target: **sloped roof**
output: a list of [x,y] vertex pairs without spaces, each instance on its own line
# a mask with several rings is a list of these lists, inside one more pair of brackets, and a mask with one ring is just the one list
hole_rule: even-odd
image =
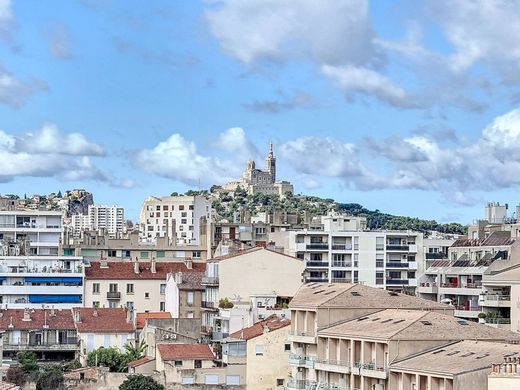
[[[8,309],[6,310],[0,310],[0,330],[14,329],[21,330],[35,330],[44,329],[44,325],[47,324],[49,329],[67,330],[71,330],[75,329],[71,309],[63,310],[54,309],[53,316],[51,310],[43,309],[32,309],[28,311],[29,313],[30,321],[24,321],[24,309]],[[12,322],[13,328],[8,327]]]
[[360,284],[342,283],[309,283],[301,286],[290,303],[290,308],[315,308],[319,307],[330,308],[368,308],[379,309],[396,308],[426,310],[453,310],[453,308],[445,304],[423,299],[413,296],[392,292],[382,289],[366,286]]
[[390,371],[410,370],[442,375],[455,375],[485,369],[489,369],[495,363],[503,361],[503,357],[510,356],[520,357],[520,345],[495,342],[483,341],[466,340],[452,344],[443,346],[391,364]]
[[133,368],[133,367],[137,367],[150,362],[155,361],[155,359],[151,357],[145,357],[129,362],[127,365],[127,366]]
[[302,260],[296,257],[280,252],[263,247],[252,247],[254,248],[250,248],[243,250],[227,255],[216,257],[212,259],[207,260],[210,261],[221,261],[230,259],[238,257],[244,255],[256,252],[266,251],[277,254],[281,256],[284,256],[291,259],[300,261],[301,262]]
[[511,231],[495,231],[490,234],[487,238],[472,239],[466,238],[461,238],[456,240],[450,247],[463,247],[486,246],[507,246],[511,245],[515,242],[515,238],[511,237]]
[[214,358],[214,355],[210,348],[208,344],[157,344],[157,349],[160,351],[161,359],[166,361],[173,360],[190,360],[195,359],[206,360],[210,360]]
[[127,310],[124,308],[73,308],[74,312],[80,311],[80,322],[75,323],[78,332],[101,333],[128,333],[135,330],[133,323],[127,321]]
[[182,283],[179,284],[178,287],[181,290],[204,290],[204,287],[202,285],[202,279],[204,276],[204,272],[191,272],[187,273],[182,273]]
[[170,319],[172,318],[171,313],[167,312],[149,312],[145,313],[137,313],[136,316],[136,328],[139,329],[143,329],[146,323],[147,318],[148,319]]
[[467,339],[502,341],[507,340],[520,340],[520,334],[506,330],[494,328],[489,326],[434,312],[414,310],[387,309],[351,320],[319,331],[318,334],[329,335],[357,337],[361,338],[390,340],[394,339],[405,340],[442,340],[453,341]]
[[107,267],[102,267],[100,262],[91,261],[89,267],[85,267],[85,276],[86,280],[101,279],[116,279],[120,280],[141,279],[145,280],[150,279],[157,279],[166,280],[167,274],[180,272],[185,273],[190,273],[194,272],[205,273],[205,263],[193,263],[192,269],[188,269],[184,262],[156,262],[156,272],[152,274],[150,262],[139,262],[140,271],[137,275],[134,271],[134,262],[130,261],[121,261],[107,262]]
[[228,337],[232,338],[244,340],[249,340],[264,334],[264,328],[266,328],[271,332],[282,328],[290,325],[291,321],[285,318],[281,318],[273,314],[265,319],[254,324],[253,326],[245,328],[233,333]]

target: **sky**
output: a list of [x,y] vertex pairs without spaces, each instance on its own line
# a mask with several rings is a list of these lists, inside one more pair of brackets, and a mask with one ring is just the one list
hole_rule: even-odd
[[114,0],[0,0],[0,194],[51,193],[80,187],[92,192],[96,203],[123,205],[128,217],[136,220],[143,198],[218,185],[239,177],[250,158],[262,168],[269,142],[273,142],[279,179],[293,181],[296,193],[315,195],[400,215],[465,223],[483,217],[483,206],[488,200],[517,205],[520,175],[520,3],[515,1],[459,1],[265,0],[152,1]]

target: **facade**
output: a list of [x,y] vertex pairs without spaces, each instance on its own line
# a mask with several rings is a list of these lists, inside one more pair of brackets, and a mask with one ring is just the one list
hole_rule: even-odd
[[205,265],[201,263],[194,263],[190,261],[182,262],[158,262],[153,260],[148,262],[115,262],[102,261],[98,262],[90,262],[90,266],[85,269],[85,307],[118,308],[123,306],[138,312],[148,312],[165,311],[166,291],[166,280],[168,273],[182,272],[184,274],[204,272]]
[[123,352],[125,343],[134,343],[135,339],[135,329],[132,318],[133,312],[124,308],[73,308],[73,314],[74,324],[76,328],[79,342],[79,358],[81,363],[85,365],[88,353],[101,347],[108,348],[114,347]]
[[266,157],[266,170],[264,171],[256,168],[256,163],[250,159],[240,181],[235,181],[227,183],[223,188],[230,191],[235,191],[239,186],[251,194],[258,193],[262,193],[268,195],[276,194],[283,197],[287,192],[294,193],[293,185],[289,182],[285,181],[276,181],[276,159],[274,155],[272,144],[269,144],[269,151]]
[[[62,213],[59,211],[23,211],[13,210],[11,211],[0,211],[0,242],[2,246],[0,254],[4,256],[15,256],[21,254],[21,250],[25,250],[25,255],[38,256],[58,256],[59,243],[62,237],[63,230],[62,223]],[[16,247],[16,243],[23,243],[24,249],[18,247],[18,253]]]
[[520,388],[520,360],[519,356],[507,356],[502,363],[496,363],[492,365],[492,370],[488,377],[487,390],[498,390]]
[[[207,334],[211,334],[215,341],[226,337],[231,333],[252,325],[257,321],[271,314],[281,314],[301,284],[304,265],[301,260],[285,254],[258,247],[239,252],[231,255],[213,259],[206,264],[206,273],[201,283],[206,287],[202,297],[202,325]],[[220,299],[228,301],[230,307],[220,305]],[[287,315],[291,314],[286,310]]]
[[154,242],[159,237],[176,237],[176,243],[180,245],[199,245],[201,242],[200,236],[201,232],[200,226],[202,217],[207,221],[211,221],[211,201],[205,197],[200,195],[194,196],[177,196],[149,197],[142,203],[139,221],[139,225],[140,235],[142,240]]
[[9,309],[0,311],[0,329],[2,333],[3,357],[14,359],[19,351],[33,351],[40,360],[55,360],[59,361],[75,359],[77,352],[78,339],[71,311],[59,309]]
[[82,231],[87,230],[94,231],[105,230],[111,238],[122,237],[125,223],[124,214],[124,208],[119,206],[91,205],[88,208],[88,214],[85,215],[81,214],[72,215],[71,220],[71,226],[74,237],[79,237]]
[[391,290],[415,289],[417,285],[417,279],[424,269],[423,240],[423,233],[408,231],[366,231],[366,219],[361,217],[354,217],[335,214],[321,217],[321,224],[300,230],[289,230],[270,236],[277,247],[283,247],[285,253],[302,259],[305,263],[305,282],[360,283],[375,287],[385,288]]
[[202,280],[204,272],[168,273],[166,280],[166,301],[166,311],[170,312],[173,318],[201,318],[201,308],[202,296],[204,289],[202,285]]

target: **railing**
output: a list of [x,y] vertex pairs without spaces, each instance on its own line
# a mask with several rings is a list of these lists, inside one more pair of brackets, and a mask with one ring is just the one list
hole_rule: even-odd
[[306,264],[307,267],[328,267],[329,265],[329,263],[328,262],[314,261],[308,261]]
[[201,307],[204,308],[216,309],[217,307],[217,303],[213,302],[205,301],[201,301]]
[[386,279],[386,284],[389,285],[407,285],[409,284],[409,280],[405,279]]
[[78,337],[69,337],[64,340],[49,342],[50,341],[43,342],[45,341],[31,340],[26,338],[22,338],[11,340],[9,338],[5,338],[3,344],[4,348],[20,348],[43,347],[50,347],[57,348],[61,346],[76,346],[78,342]]
[[341,267],[343,268],[348,267],[352,267],[352,263],[350,262],[334,262],[333,260],[332,267]]
[[352,281],[352,279],[350,278],[332,278],[331,281],[331,283],[351,283]]
[[486,318],[485,321],[485,323],[490,324],[511,324],[511,319],[509,318]]
[[386,250],[393,250],[408,251],[409,249],[409,245],[399,245],[387,244],[386,246]]
[[320,283],[324,283],[328,282],[328,278],[324,277],[306,277],[305,280],[306,283],[316,282]]
[[107,299],[112,299],[116,300],[120,299],[121,295],[121,293],[119,292],[109,292],[111,291],[107,292]]
[[471,283],[461,284],[447,283],[443,283],[442,282],[441,287],[450,288],[480,288],[482,287],[482,283]]
[[352,250],[352,245],[348,244],[332,244],[332,250]]
[[308,384],[310,384],[310,382],[306,380],[299,380],[290,378],[288,381],[288,383],[287,387],[291,389],[295,389],[304,390],[306,389]]
[[219,278],[217,277],[203,277],[201,283],[204,284],[211,285],[215,285],[219,283]]
[[212,333],[213,331],[213,327],[208,325],[202,325],[201,328],[201,333],[208,334]]
[[488,301],[510,301],[511,299],[510,295],[493,294],[491,295],[483,295],[483,300]]
[[329,246],[328,247],[328,243],[310,243],[312,244],[307,244],[306,247],[307,250],[328,250]]
[[396,262],[387,262],[386,265],[387,268],[408,268],[409,266],[409,264],[408,263]]
[[386,371],[388,367],[384,366],[377,365],[374,363],[370,363],[354,362],[354,364],[353,366],[357,368],[375,371]]
[[437,283],[435,282],[422,282],[421,284],[420,282],[420,287],[437,287]]
[[316,363],[326,364],[340,366],[346,367],[350,367],[350,362],[345,360],[340,360],[322,359],[316,359]]
[[[77,266],[73,268],[49,268],[45,267],[39,268],[26,268],[22,266],[0,266],[0,273],[7,273],[18,274],[22,273],[41,274],[49,274],[72,273],[76,273],[81,274],[83,269],[78,269]],[[60,277],[57,274],[56,277]]]
[[427,260],[432,259],[443,259],[447,258],[447,254],[440,252],[436,253],[427,253],[426,252],[425,257]]
[[289,354],[289,364],[298,365],[304,365],[305,363],[305,357],[304,355],[292,354],[293,353]]

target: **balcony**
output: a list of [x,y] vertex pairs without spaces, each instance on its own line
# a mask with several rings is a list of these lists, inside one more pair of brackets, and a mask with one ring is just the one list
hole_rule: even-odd
[[314,333],[308,332],[296,331],[298,332],[293,332],[289,334],[288,339],[289,342],[293,342],[311,344],[317,344],[316,336]]
[[350,278],[332,278],[331,281],[331,283],[352,283],[352,279]]
[[511,319],[509,318],[486,318],[485,320],[485,324],[492,327],[501,329],[505,329],[510,330],[511,328]]
[[307,390],[314,390],[316,387],[316,382],[312,382],[307,380],[299,380],[291,378],[290,378],[287,383],[287,387],[288,389]]
[[60,343],[54,342],[39,342],[35,340],[31,340],[27,342],[27,340],[13,340],[5,339],[3,345],[3,350],[16,351],[32,350],[35,351],[75,351],[78,347],[78,339],[75,337],[70,337]]
[[353,374],[369,377],[381,379],[387,379],[388,375],[388,371],[386,366],[381,366],[374,363],[369,363],[355,362],[352,369]]
[[350,363],[348,361],[344,360],[317,359],[315,363],[315,369],[330,372],[334,372],[342,374],[349,374],[351,371]]
[[386,279],[386,284],[389,285],[409,285],[409,280],[407,279]]
[[326,277],[305,277],[305,283],[326,283],[328,282],[328,278]]
[[300,367],[304,367],[305,365],[305,356],[301,355],[293,354],[291,354],[290,353],[288,363],[289,361],[289,365]]
[[305,359],[305,367],[307,368],[311,368],[311,369],[315,367],[315,364],[316,358],[311,356],[306,356]]
[[201,307],[205,309],[218,310],[218,304],[214,302],[205,301],[201,301]]
[[327,251],[329,248],[328,243],[310,243],[312,244],[307,244],[306,247],[307,250],[323,250]]
[[306,267],[310,268],[314,267],[315,268],[328,268],[329,264],[328,262],[318,261],[310,261],[306,262]]
[[201,283],[203,285],[205,285],[218,286],[219,282],[219,278],[217,277],[203,277]]
[[350,262],[333,262],[332,267],[339,268],[348,268],[352,267],[352,263]]
[[481,309],[478,307],[472,307],[466,308],[462,306],[458,306],[454,311],[454,315],[455,317],[472,319],[477,319],[479,314],[481,313]]
[[511,307],[511,298],[509,295],[495,294],[484,294],[486,295],[481,295],[480,301],[480,305],[482,306],[491,307]]
[[111,291],[107,292],[107,299],[110,300],[120,300],[121,296],[121,293],[119,292],[109,292]]
[[352,250],[352,245],[350,244],[332,244],[331,248],[332,250],[341,251]]
[[437,283],[433,282],[422,282],[418,288],[418,292],[420,293],[429,294],[437,294],[438,290],[438,288]]
[[213,327],[208,325],[202,325],[201,328],[201,333],[207,335],[212,334],[213,331]]
[[442,283],[439,288],[439,293],[443,294],[454,295],[469,295],[471,296],[476,295],[480,295],[482,291],[482,283],[470,283],[462,284],[446,283]]
[[426,253],[425,256],[426,260],[432,260],[445,259],[447,258],[447,254],[440,252],[436,253]]
[[386,265],[387,268],[409,268],[409,263],[397,262],[387,262]]
[[408,252],[410,248],[409,245],[401,245],[387,244],[386,246],[386,250],[389,251],[393,251]]

